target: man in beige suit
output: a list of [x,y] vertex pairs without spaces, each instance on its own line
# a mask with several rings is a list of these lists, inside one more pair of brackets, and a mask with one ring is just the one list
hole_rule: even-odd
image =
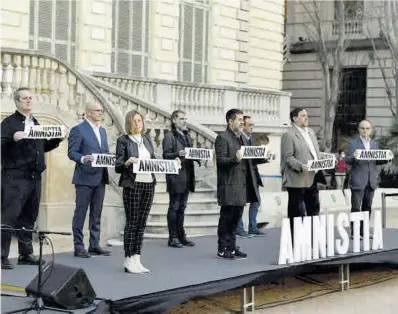
[[302,108],[295,108],[290,113],[290,118],[293,125],[287,132],[283,134],[281,141],[281,171],[283,179],[282,185],[288,190],[288,216],[290,220],[292,235],[293,238],[293,221],[294,217],[314,216],[319,214],[320,209],[319,198],[319,191],[317,185],[316,172],[312,171],[308,171],[307,164],[308,160],[315,160],[320,159],[319,147],[313,130],[308,128],[308,118],[307,111]]

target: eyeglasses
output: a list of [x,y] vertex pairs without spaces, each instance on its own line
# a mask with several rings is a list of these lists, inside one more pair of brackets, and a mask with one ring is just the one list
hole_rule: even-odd
[[371,128],[368,128],[360,127],[361,130],[371,130]]
[[101,109],[95,109],[97,110],[92,110],[90,111],[97,112],[103,113],[103,110]]

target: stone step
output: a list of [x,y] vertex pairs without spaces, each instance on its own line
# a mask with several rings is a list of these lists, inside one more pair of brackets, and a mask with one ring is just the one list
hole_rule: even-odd
[[[203,199],[216,198],[216,190],[215,190],[211,188],[197,188],[196,187],[195,192],[190,192],[189,196],[188,201],[195,199]],[[155,196],[154,197],[154,201],[169,201],[169,194],[165,191],[167,190],[156,190]]]
[[[200,222],[214,223],[218,223],[219,215],[219,210],[217,209],[213,209],[211,210],[194,210],[186,211],[185,214],[185,221],[184,219],[185,224]],[[148,222],[163,222],[167,221],[167,212],[151,212],[148,218]]]
[[[208,198],[199,199],[193,198],[188,200],[187,208],[186,209],[187,211],[196,210],[203,210],[205,211],[210,210],[214,210],[219,208],[217,203],[217,199],[215,198],[210,198],[206,197]],[[152,205],[151,212],[158,213],[167,213],[168,208],[169,204],[169,200],[167,199],[155,199]]]
[[[155,193],[164,192],[166,192],[167,189],[165,176],[164,175],[162,176],[156,176],[156,180]],[[198,186],[202,183],[202,180],[198,178],[195,178],[195,185]]]
[[[213,235],[217,233],[218,222],[192,222],[190,223],[184,223],[185,232],[186,232],[188,236],[195,235]],[[168,235],[168,231],[167,222],[148,222],[146,228],[146,233],[151,234],[156,234],[164,236],[164,235]]]

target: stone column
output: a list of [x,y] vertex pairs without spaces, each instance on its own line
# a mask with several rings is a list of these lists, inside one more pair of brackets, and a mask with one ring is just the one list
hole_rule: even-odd
[[1,13],[0,26],[1,30],[0,35],[1,46],[5,47],[9,47],[23,49],[29,49],[29,0],[19,0],[15,1],[1,1]]
[[110,72],[111,70],[112,33],[112,0],[85,0],[83,1],[77,1],[77,9],[78,23],[77,27],[76,60],[77,67],[82,70],[91,71]]

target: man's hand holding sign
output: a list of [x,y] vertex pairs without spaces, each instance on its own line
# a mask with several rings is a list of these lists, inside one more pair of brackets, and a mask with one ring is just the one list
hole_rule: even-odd
[[360,160],[384,160],[391,161],[394,157],[394,153],[390,150],[381,150],[377,149],[365,150],[356,149],[358,150],[355,150],[353,155],[355,159]]

